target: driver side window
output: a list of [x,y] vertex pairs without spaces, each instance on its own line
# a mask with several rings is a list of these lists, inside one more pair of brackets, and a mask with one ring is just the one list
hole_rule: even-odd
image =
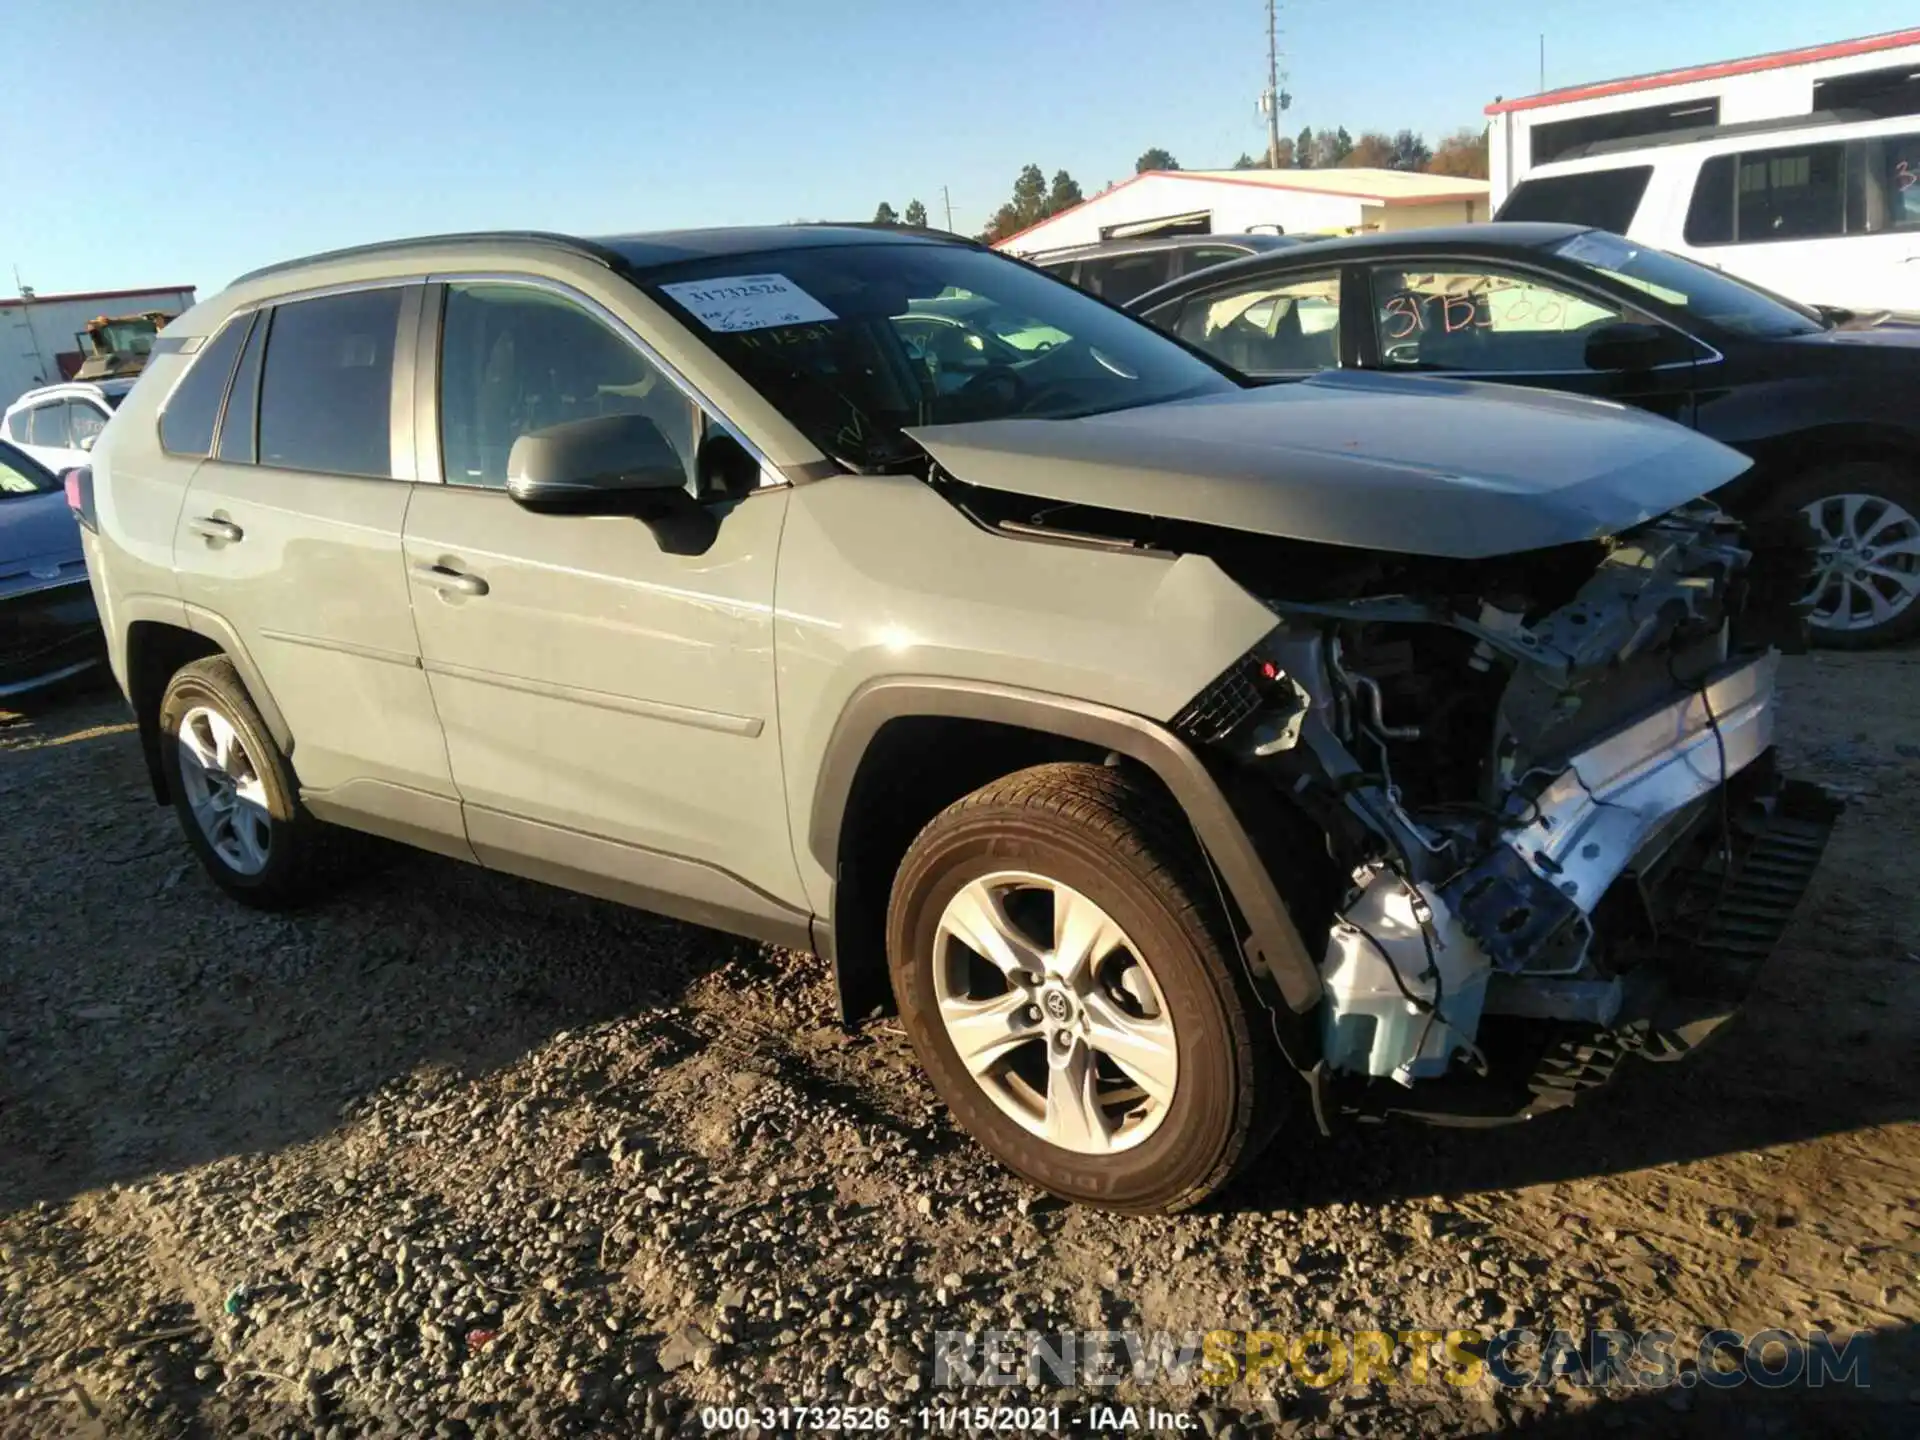
[[1623,319],[1623,312],[1532,276],[1492,269],[1377,267],[1371,277],[1373,313],[1383,367],[1462,372],[1574,372],[1590,370],[1584,354],[1590,332]]
[[443,477],[450,484],[503,489],[513,443],[522,435],[573,421],[615,414],[638,414],[652,420],[680,460],[692,487],[699,426],[696,406],[656,365],[624,338],[573,301],[539,287],[506,283],[448,284],[441,335],[440,408]]

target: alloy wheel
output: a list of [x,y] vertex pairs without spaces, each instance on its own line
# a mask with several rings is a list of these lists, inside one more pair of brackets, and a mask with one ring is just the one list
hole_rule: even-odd
[[1882,627],[1902,616],[1920,595],[1920,520],[1889,499],[1871,494],[1841,493],[1819,499],[1802,508],[1818,539],[1818,569],[1808,596],[1810,624],[1831,631],[1858,631]]
[[998,872],[971,881],[948,901],[935,932],[934,985],[941,1021],[961,1061],[995,1106],[1030,1132],[1071,1152],[1106,1155],[1130,1149],[1154,1134],[1167,1115],[1179,1077],[1178,1047],[1166,1000],[1145,959],[1118,924],[1095,902],[1066,884],[1026,872]]
[[205,840],[224,864],[240,875],[255,875],[265,869],[271,845],[273,824],[267,805],[266,791],[256,764],[237,728],[225,715],[208,706],[194,706],[183,716],[178,733],[179,771],[192,814]]

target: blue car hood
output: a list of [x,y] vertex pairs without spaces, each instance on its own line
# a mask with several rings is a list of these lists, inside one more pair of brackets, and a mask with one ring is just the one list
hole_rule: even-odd
[[80,532],[63,492],[57,491],[40,494],[0,497],[0,598],[41,588],[62,579],[77,580],[85,578]]
[[1582,541],[1618,532],[1716,489],[1749,467],[1747,457],[1674,423],[1619,404],[1556,393],[1427,377],[1332,372],[1312,379],[1068,419],[1016,418],[920,427],[907,432],[947,472],[964,483],[1039,499],[1213,525],[1310,542],[1434,557],[1476,559]]

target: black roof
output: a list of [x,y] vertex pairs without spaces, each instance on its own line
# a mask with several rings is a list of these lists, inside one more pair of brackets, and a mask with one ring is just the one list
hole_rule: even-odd
[[268,265],[238,276],[234,284],[309,265],[338,260],[470,245],[478,247],[518,244],[562,250],[628,271],[641,271],[702,258],[875,242],[882,239],[899,242],[977,246],[977,242],[944,232],[851,223],[709,228],[636,233],[595,239],[541,231],[487,231],[411,237],[344,248]]
[[1212,232],[1169,235],[1147,235],[1088,242],[1026,253],[1020,257],[1034,264],[1056,263],[1065,260],[1171,249],[1187,249],[1228,244],[1243,247],[1256,253],[1291,248],[1312,237],[1261,232]]

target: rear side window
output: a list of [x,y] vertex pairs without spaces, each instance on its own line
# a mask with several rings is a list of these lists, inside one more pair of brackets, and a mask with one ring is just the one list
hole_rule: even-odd
[[1544,222],[1578,224],[1620,233],[1628,231],[1652,174],[1652,167],[1644,165],[1525,179],[1505,201],[1496,218],[1502,221]]
[[70,407],[69,421],[73,445],[79,446],[96,439],[106,426],[108,416],[96,406],[83,402],[73,402]]
[[1199,246],[1185,250],[1183,273],[1191,274],[1205,268],[1243,258],[1248,252],[1236,248],[1224,246]]
[[190,367],[167,400],[159,422],[162,447],[171,454],[204,458],[211,450],[215,425],[231,373],[248,328],[249,317],[242,316],[228,322],[190,361]]
[[1082,260],[1079,285],[1116,305],[1122,305],[1163,283],[1169,278],[1170,251],[1156,251]]
[[1683,233],[1689,244],[1762,243],[1775,240],[1831,238],[1846,233],[1846,145],[1840,141],[1715,156],[1702,165]]
[[298,301],[274,308],[260,386],[258,440],[259,463],[275,467],[353,476],[384,477],[391,475],[391,413],[393,360],[402,289],[394,287]]

